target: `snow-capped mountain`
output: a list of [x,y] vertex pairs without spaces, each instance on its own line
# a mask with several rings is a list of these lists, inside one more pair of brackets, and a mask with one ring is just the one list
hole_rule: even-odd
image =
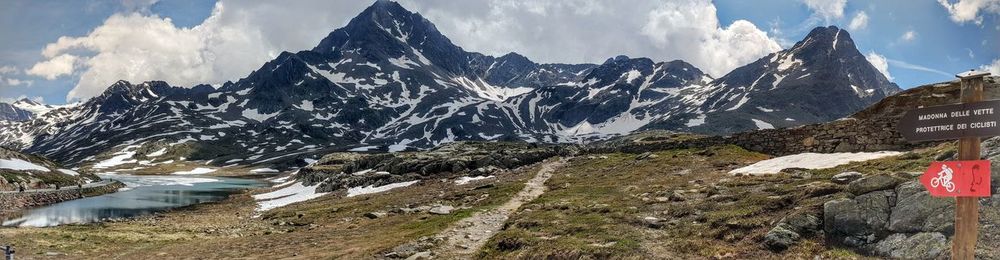
[[66,107],[76,105],[72,104],[59,106],[54,106],[40,103],[26,98],[24,98],[9,104],[7,103],[0,102],[0,121],[23,121],[30,120],[36,117],[62,107]]
[[21,109],[20,107],[5,103],[0,102],[0,121],[24,121],[32,119],[33,113],[27,110]]
[[803,39],[789,49],[768,55],[754,62],[736,69],[713,82],[708,97],[698,110],[705,116],[693,119],[704,124],[690,124],[689,131],[708,133],[730,133],[743,130],[790,126],[836,120],[866,107],[901,90],[896,84],[891,82],[867,61],[856,47],[848,32],[834,26],[815,28]]
[[[601,64],[540,64],[516,53],[496,57],[463,50],[438,31],[429,21],[391,1],[378,1],[343,27],[332,32],[313,49],[294,53],[284,52],[243,79],[213,87],[205,84],[186,89],[155,81],[136,84],[119,80],[101,95],[79,105],[57,108],[24,122],[1,122],[0,143],[74,164],[98,160],[114,154],[148,157],[171,155],[218,165],[279,162],[335,150],[420,149],[460,140],[518,140],[548,142],[578,142],[655,128],[723,133],[757,128],[745,115],[756,115],[749,107],[774,113],[754,120],[773,120],[778,117],[795,117],[796,121],[773,125],[781,126],[839,118],[896,90],[862,57],[855,60],[857,51],[846,32],[833,28],[818,29],[794,48],[771,55],[716,80],[685,61],[655,62],[646,58],[614,57]],[[849,95],[842,88],[857,87],[857,93]],[[843,35],[828,37],[823,32],[833,30]]]

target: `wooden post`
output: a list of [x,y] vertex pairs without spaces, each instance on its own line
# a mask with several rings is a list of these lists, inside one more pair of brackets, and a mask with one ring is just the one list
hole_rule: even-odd
[[[978,235],[979,209],[979,199],[976,197],[956,197],[955,226],[955,234],[953,238],[952,253],[952,259],[974,259]],[[984,77],[990,73],[976,72],[971,71],[957,75],[961,80],[961,99],[962,103],[978,102],[983,100],[983,91]],[[980,160],[980,137],[965,137],[958,140],[959,160]]]

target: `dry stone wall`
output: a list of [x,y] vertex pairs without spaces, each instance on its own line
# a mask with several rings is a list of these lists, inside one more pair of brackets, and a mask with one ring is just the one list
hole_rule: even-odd
[[13,211],[52,204],[64,201],[112,193],[125,186],[122,182],[115,181],[107,184],[93,187],[85,187],[80,191],[74,187],[70,187],[59,190],[31,191],[23,192],[6,192],[0,193],[0,213],[7,211]]

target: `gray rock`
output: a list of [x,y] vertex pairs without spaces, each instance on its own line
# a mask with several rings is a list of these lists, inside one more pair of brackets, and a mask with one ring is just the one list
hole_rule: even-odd
[[793,214],[786,217],[779,221],[779,226],[785,225],[787,229],[800,234],[806,235],[815,233],[819,230],[821,222],[819,218],[811,214],[805,213],[799,214]]
[[426,252],[421,252],[414,254],[407,258],[405,259],[409,260],[428,259],[432,259],[432,253],[428,251],[424,251]]
[[831,181],[838,184],[846,184],[856,180],[862,178],[864,175],[858,172],[844,172],[834,175],[831,180]]
[[888,229],[895,232],[904,232],[908,233],[923,232],[941,232],[947,234],[953,233],[954,227],[954,203],[952,199],[944,198],[935,198],[931,196],[925,191],[920,183],[912,180],[897,187],[896,192],[899,196],[899,200],[896,206],[892,210],[889,222]]
[[779,225],[766,233],[764,239],[764,243],[770,250],[777,251],[782,251],[797,243],[800,237],[799,233],[786,229],[784,225]]
[[854,199],[838,199],[824,203],[824,229],[829,238],[849,245],[856,246],[873,243],[876,235],[884,232],[889,219],[892,207],[895,203],[895,193],[891,191],[877,191],[858,196]]
[[894,189],[898,184],[903,182],[905,180],[887,175],[882,175],[880,174],[861,178],[849,183],[847,189],[851,194],[859,195],[875,191]]
[[[956,150],[949,150],[940,154],[935,157],[935,161],[943,161],[952,160],[956,154]],[[985,152],[989,149],[984,149],[983,152]]]
[[385,212],[367,212],[369,213],[365,213],[363,216],[370,219],[375,219],[383,217],[384,217],[388,214]]
[[806,194],[809,198],[822,196],[837,193],[842,191],[843,189],[841,185],[837,185],[829,182],[821,181],[818,181],[796,186],[801,190],[805,191]]
[[411,242],[394,247],[391,252],[385,254],[384,256],[387,258],[400,259],[398,258],[415,259],[429,259],[430,255],[429,249],[430,249],[435,245],[436,241],[427,237],[423,237],[416,241]]
[[470,176],[488,176],[500,171],[501,171],[501,169],[495,166],[490,165],[490,166],[476,168],[476,169],[470,172]]
[[935,259],[947,255],[950,251],[947,238],[943,234],[935,232],[916,233],[908,238],[906,234],[899,233],[891,235],[879,242],[874,246],[874,250],[877,255],[897,259]]
[[436,206],[431,208],[429,211],[430,213],[440,215],[446,215],[451,213],[455,208],[451,206],[445,205],[439,205],[441,206]]
[[644,160],[658,157],[659,156],[650,152],[645,152],[635,157],[635,160]]
[[644,225],[650,228],[657,228],[655,229],[661,228],[665,225],[663,219],[658,218],[654,217],[644,217],[642,221]]
[[793,245],[804,235],[814,234],[819,228],[820,224],[820,220],[812,214],[802,213],[787,216],[779,221],[777,226],[768,231],[764,238],[764,243],[770,250],[777,251],[782,251]]
[[686,195],[681,191],[675,190],[669,196],[669,200],[672,201],[680,202],[682,201],[686,201],[687,199]]

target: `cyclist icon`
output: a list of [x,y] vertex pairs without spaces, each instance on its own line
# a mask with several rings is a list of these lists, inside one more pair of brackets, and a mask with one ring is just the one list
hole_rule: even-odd
[[949,192],[954,192],[956,185],[952,182],[953,174],[954,174],[953,170],[946,165],[942,164],[942,170],[937,173],[937,177],[932,178],[930,182],[931,186],[935,188],[942,186]]

